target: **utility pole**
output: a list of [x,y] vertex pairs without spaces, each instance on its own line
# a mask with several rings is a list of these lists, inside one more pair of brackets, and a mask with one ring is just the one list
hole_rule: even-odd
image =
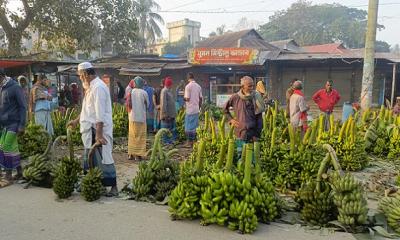
[[365,48],[364,59],[363,74],[361,92],[361,106],[362,110],[366,110],[371,106],[374,75],[375,61],[375,44],[376,40],[377,20],[379,0],[369,0],[368,15],[367,29],[366,36]]

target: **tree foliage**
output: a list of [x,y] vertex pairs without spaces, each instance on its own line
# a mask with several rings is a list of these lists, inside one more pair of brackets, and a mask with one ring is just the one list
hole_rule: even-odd
[[[321,44],[342,41],[347,48],[360,48],[364,46],[365,42],[365,35],[367,20],[367,11],[348,7],[338,4],[328,4],[314,5],[308,1],[301,0],[291,5],[287,10],[279,11],[269,18],[269,22],[260,27],[259,31],[264,38],[268,41],[274,41],[286,39],[294,39],[301,45],[308,45]],[[380,24],[378,28],[384,28]]]
[[380,40],[376,41],[375,46],[375,51],[378,52],[390,52],[390,46],[387,42],[383,41],[378,41]]
[[[4,29],[8,43],[8,56],[18,56],[22,54],[21,41],[23,37],[29,37],[30,32],[39,32],[39,39],[38,48],[44,47],[49,50],[56,50],[65,53],[73,53],[78,50],[86,51],[87,52],[107,42],[112,43],[118,53],[128,51],[136,39],[137,25],[136,20],[134,16],[133,7],[130,0],[19,0],[0,0],[0,26]],[[9,1],[18,2],[22,3],[22,7],[15,12],[11,11]],[[94,37],[103,36],[101,40]]]
[[147,46],[154,43],[157,37],[162,37],[162,32],[158,24],[164,24],[162,17],[154,11],[160,9],[160,6],[153,0],[134,0],[133,3],[135,15],[136,15],[138,20],[139,34],[139,42],[138,40],[139,45],[138,47],[139,53],[143,53]]
[[173,54],[181,56],[186,54],[188,49],[188,48],[192,47],[191,43],[189,42],[187,38],[183,37],[178,42],[170,43],[170,42],[165,45],[162,51],[163,54]]

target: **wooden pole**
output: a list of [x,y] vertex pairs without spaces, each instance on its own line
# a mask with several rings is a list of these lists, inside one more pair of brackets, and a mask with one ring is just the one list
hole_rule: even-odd
[[392,84],[391,99],[391,107],[395,106],[394,105],[394,97],[396,85],[396,68],[397,66],[395,62],[393,65],[393,71]]
[[367,29],[365,47],[364,62],[362,84],[360,101],[361,99],[361,106],[362,110],[366,110],[366,109],[370,108],[372,100],[373,81],[374,77],[375,59],[375,46],[376,38],[377,20],[379,0],[369,0],[368,17]]

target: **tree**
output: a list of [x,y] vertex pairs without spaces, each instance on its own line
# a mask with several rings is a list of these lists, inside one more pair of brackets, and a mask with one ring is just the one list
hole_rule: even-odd
[[163,54],[173,54],[181,56],[186,54],[187,50],[192,47],[192,46],[188,40],[187,38],[183,37],[178,42],[170,43],[170,42],[165,45],[162,51]]
[[210,34],[209,32],[209,37],[219,36],[224,34],[228,32],[231,32],[231,30],[227,30],[226,25],[224,24],[216,28],[216,30],[211,32]]
[[395,44],[390,50],[390,52],[397,54],[400,54],[400,45],[399,44]]
[[[4,30],[8,43],[7,56],[20,56],[22,53],[21,41],[23,37],[29,37],[29,32],[38,32],[41,40],[38,47],[44,42],[47,50],[52,50],[56,49],[65,53],[73,53],[77,50],[90,51],[99,46],[99,42],[94,40],[95,35],[99,33],[105,36],[102,42],[109,41],[118,46],[118,50],[123,50],[120,46],[135,41],[135,34],[137,27],[136,21],[133,14],[132,8],[127,0],[26,0],[13,0],[13,4],[18,1],[24,6],[17,11],[11,11],[10,7],[9,0],[0,0],[0,25]],[[125,25],[130,24],[129,29]]]
[[[310,45],[337,42],[343,42],[346,47],[353,48],[360,48],[364,47],[365,41],[365,35],[367,11],[348,7],[338,4],[330,4],[312,5],[311,2],[301,0],[291,5],[287,10],[279,11],[269,18],[269,22],[261,26],[259,29],[260,34],[268,41],[274,41],[292,38],[296,40],[301,45]],[[383,28],[383,25],[378,25],[379,29]]]
[[375,52],[390,52],[390,46],[387,42],[383,41],[381,41],[377,40],[375,44]]
[[143,53],[148,45],[154,43],[157,37],[162,37],[162,32],[158,24],[165,24],[161,16],[153,11],[156,10],[160,10],[160,6],[156,2],[152,0],[137,0],[133,2],[135,14],[138,20],[139,34],[139,53]]
[[256,20],[250,20],[246,17],[242,17],[233,28],[234,31],[239,31],[249,29],[258,28],[261,24],[262,23]]

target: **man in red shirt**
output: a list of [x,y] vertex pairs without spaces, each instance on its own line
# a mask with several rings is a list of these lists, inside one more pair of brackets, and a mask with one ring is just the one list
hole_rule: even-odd
[[340,94],[336,90],[332,88],[333,84],[332,80],[328,80],[325,85],[325,89],[322,89],[318,91],[314,94],[312,98],[314,101],[318,106],[320,110],[320,111],[324,113],[326,117],[325,120],[325,128],[329,128],[329,116],[333,111],[335,105],[339,102],[340,98]]

